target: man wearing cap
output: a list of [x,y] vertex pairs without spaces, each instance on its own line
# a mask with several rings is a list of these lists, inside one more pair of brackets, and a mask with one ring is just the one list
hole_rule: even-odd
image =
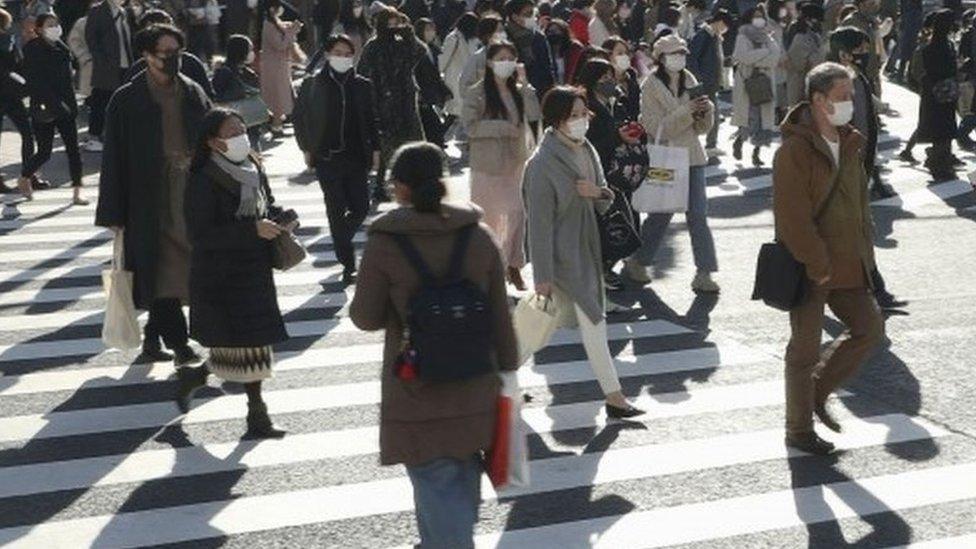
[[710,100],[717,107],[713,109],[714,115],[714,122],[706,137],[705,145],[710,164],[715,164],[719,153],[717,146],[717,138],[720,119],[716,96],[721,87],[724,58],[722,46],[725,33],[733,26],[733,19],[727,10],[720,8],[710,15],[695,33],[689,44],[688,69],[704,86]]
[[[820,438],[814,430],[814,414],[831,431],[839,432],[842,426],[828,413],[827,398],[854,374],[884,336],[883,320],[872,292],[870,272],[874,269],[873,230],[863,160],[865,138],[850,125],[853,114],[853,73],[841,64],[827,62],[817,66],[807,75],[807,100],[794,107],[782,125],[783,143],[775,155],[773,173],[773,210],[777,238],[806,269],[806,297],[790,313],[791,336],[785,356],[786,402],[786,445],[809,453],[825,455],[834,451],[834,445]],[[821,353],[825,304],[846,327],[846,332]]]

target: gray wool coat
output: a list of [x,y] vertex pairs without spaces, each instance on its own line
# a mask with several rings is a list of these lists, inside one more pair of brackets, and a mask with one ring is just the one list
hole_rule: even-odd
[[[527,211],[530,255],[535,283],[551,283],[574,300],[594,324],[605,317],[605,297],[602,274],[602,261],[600,237],[595,210],[606,211],[613,202],[612,198],[594,200],[581,197],[576,190],[576,181],[585,178],[577,164],[574,151],[555,134],[551,128],[545,132],[537,149],[526,165],[523,182],[523,189]],[[607,184],[596,151],[586,140],[583,145],[593,163],[596,179],[595,184],[605,188]]]

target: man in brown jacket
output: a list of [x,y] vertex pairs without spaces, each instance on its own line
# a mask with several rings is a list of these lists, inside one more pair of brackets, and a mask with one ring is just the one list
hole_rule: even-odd
[[[775,157],[773,179],[775,228],[778,238],[805,267],[809,285],[806,300],[790,312],[791,338],[786,351],[786,445],[808,452],[823,455],[833,452],[834,446],[817,435],[812,427],[814,414],[831,430],[840,432],[840,425],[829,415],[825,404],[828,396],[853,374],[883,336],[883,321],[870,288],[871,280],[869,274],[874,266],[871,219],[863,161],[864,137],[849,125],[852,114],[853,83],[850,71],[837,63],[823,63],[812,69],[807,78],[807,101],[797,105],[782,124],[783,142]],[[835,340],[821,358],[820,349],[825,303],[847,327],[847,332]]]

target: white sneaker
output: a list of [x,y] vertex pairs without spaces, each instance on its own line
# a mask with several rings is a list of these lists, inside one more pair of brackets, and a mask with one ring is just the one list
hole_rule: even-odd
[[100,141],[93,139],[84,142],[83,149],[88,152],[103,152],[103,145]]
[[651,278],[648,273],[646,268],[638,262],[631,259],[629,259],[624,262],[623,274],[634,282],[645,284],[651,282]]
[[691,284],[692,289],[697,292],[710,293],[720,293],[720,286],[712,279],[710,273],[701,272],[696,274]]

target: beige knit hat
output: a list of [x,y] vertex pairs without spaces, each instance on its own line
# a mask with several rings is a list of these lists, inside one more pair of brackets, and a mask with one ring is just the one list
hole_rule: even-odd
[[660,60],[660,56],[675,53],[681,53],[688,54],[689,51],[684,40],[675,34],[669,34],[658,39],[654,44],[652,52],[652,58],[656,61]]

